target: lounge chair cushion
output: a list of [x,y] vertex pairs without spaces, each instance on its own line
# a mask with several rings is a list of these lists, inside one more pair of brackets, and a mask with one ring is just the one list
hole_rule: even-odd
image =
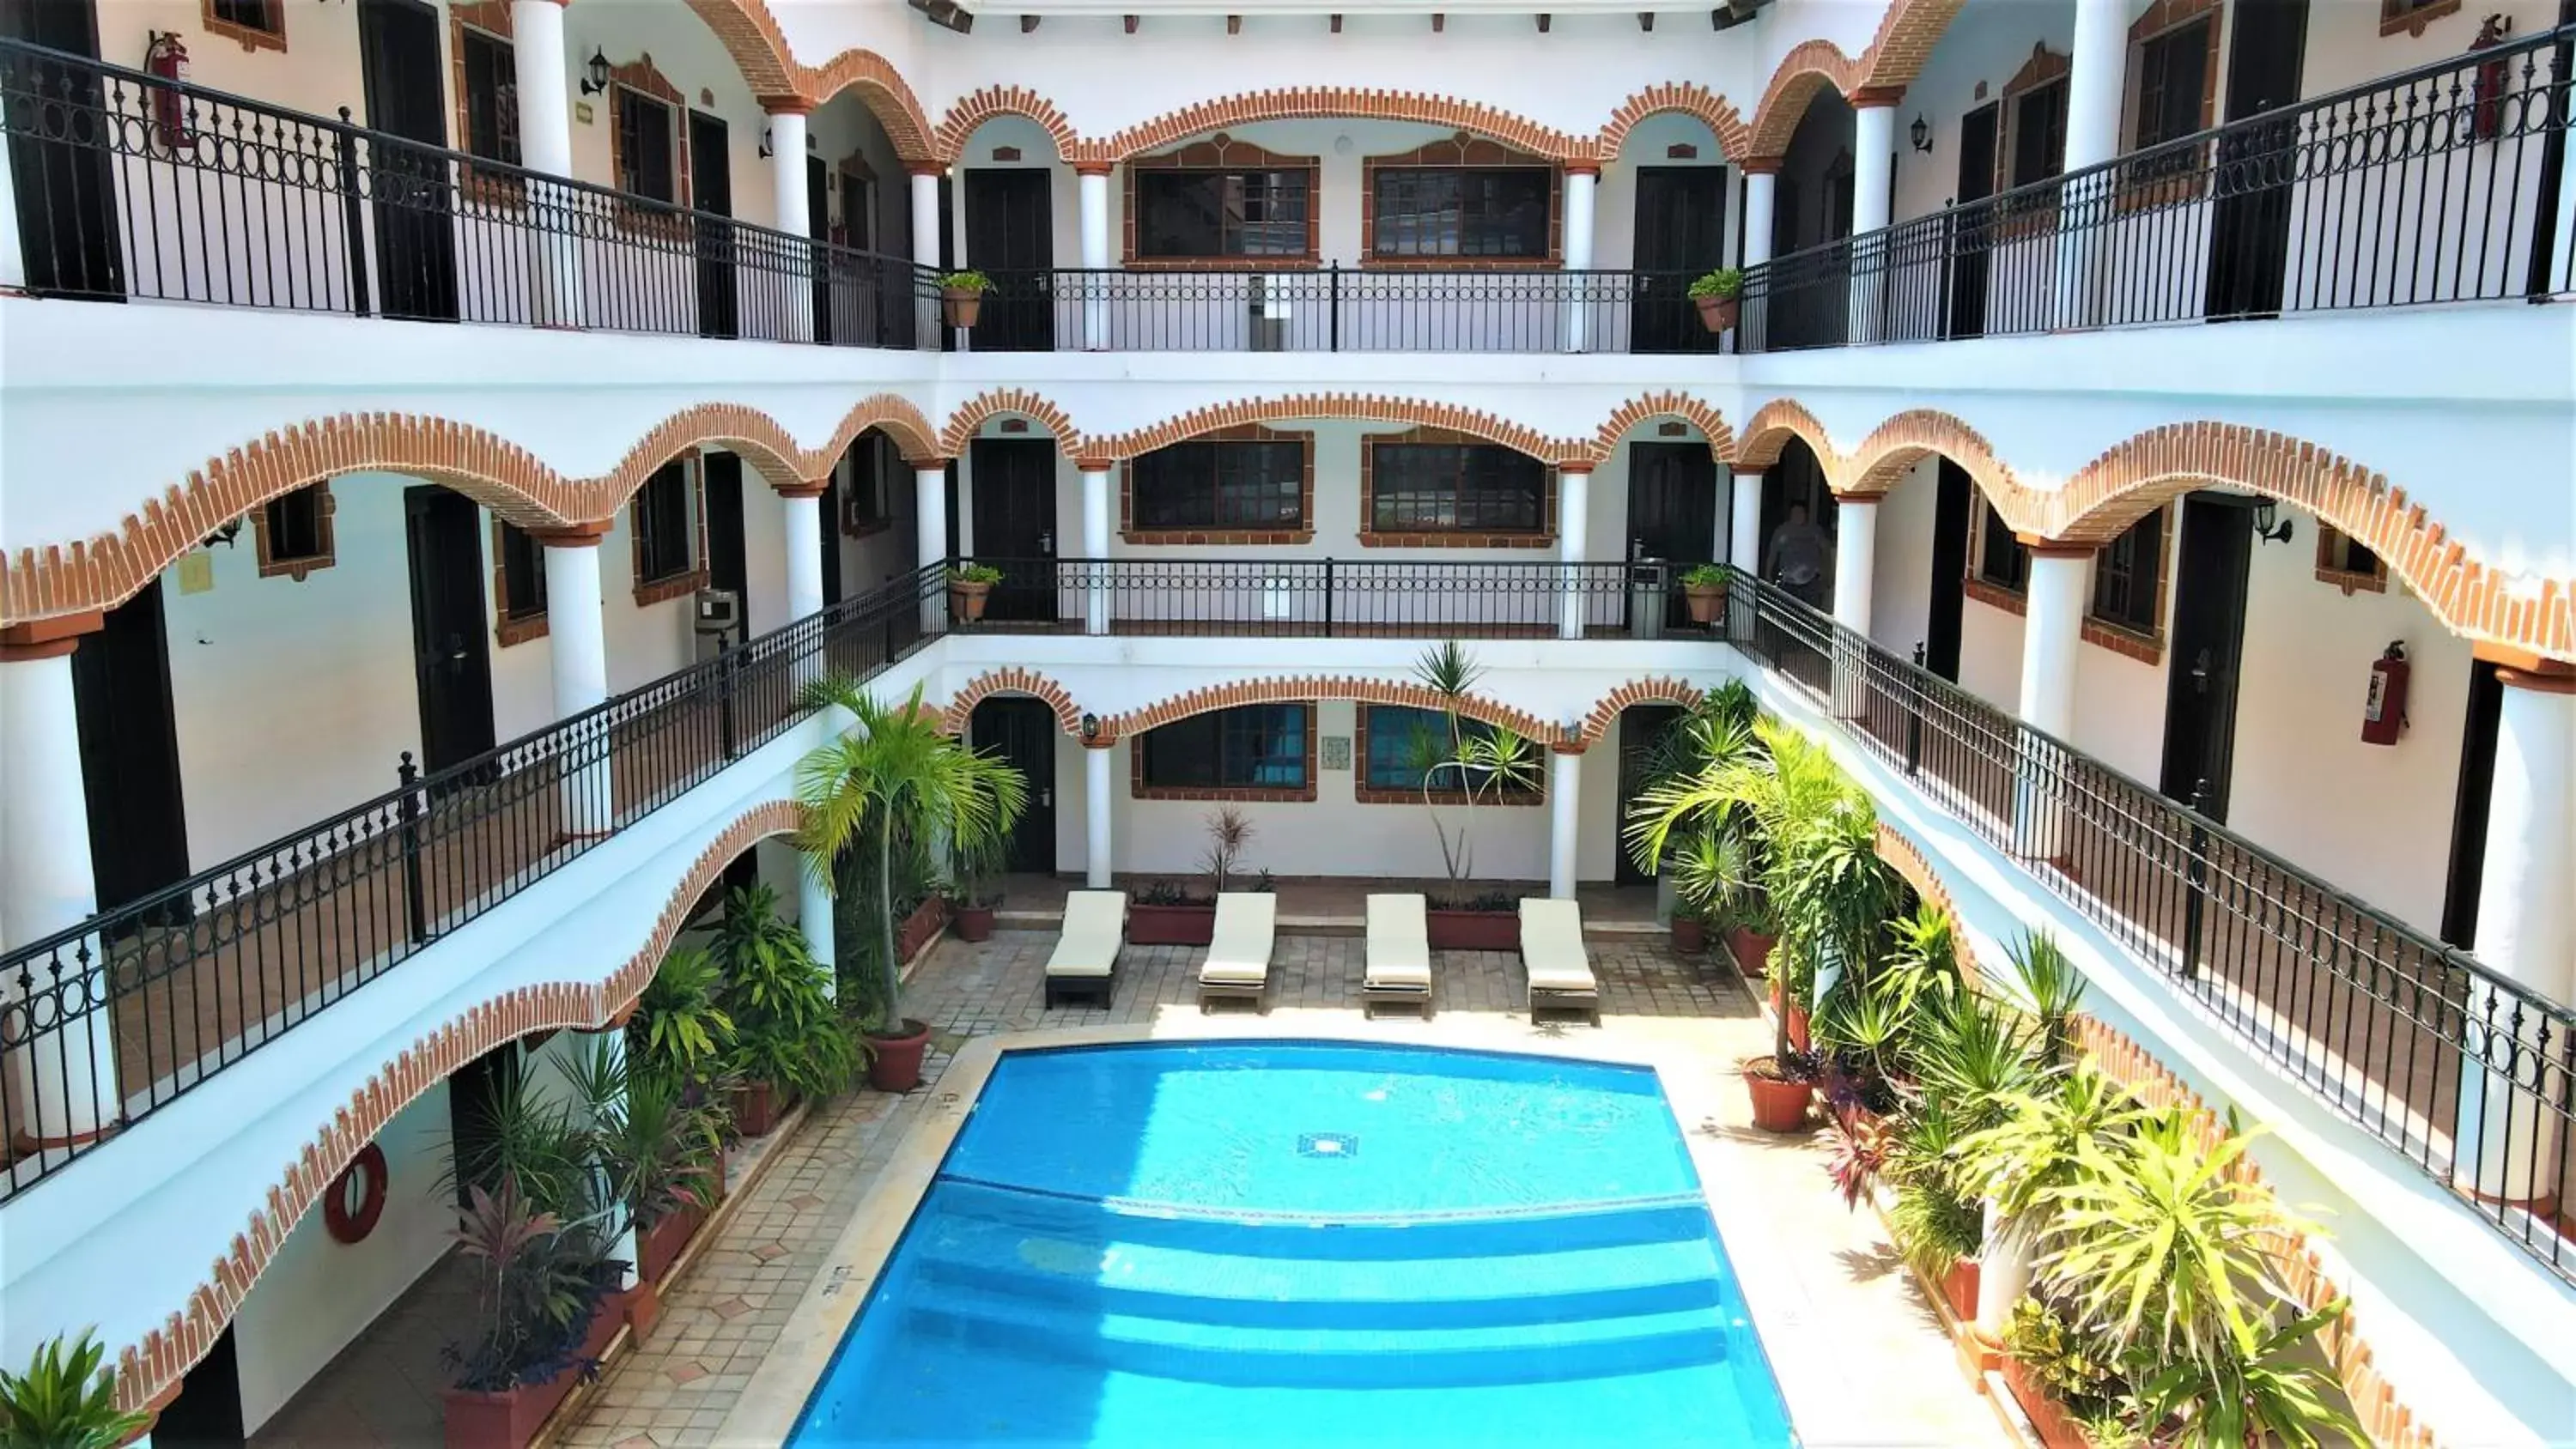
[[1049,977],[1106,977],[1112,975],[1122,943],[1127,900],[1123,891],[1073,891],[1067,897],[1062,934],[1045,968]]
[[1259,984],[1267,980],[1274,942],[1276,897],[1268,893],[1227,892],[1218,898],[1212,944],[1198,976],[1203,983],[1243,985]]
[[1367,925],[1365,986],[1374,988],[1428,990],[1432,981],[1431,960],[1427,937],[1427,901],[1423,895],[1373,894],[1367,897],[1366,914]]
[[1525,897],[1520,903],[1522,957],[1532,992],[1587,994],[1598,991],[1582,939],[1579,907],[1572,901]]

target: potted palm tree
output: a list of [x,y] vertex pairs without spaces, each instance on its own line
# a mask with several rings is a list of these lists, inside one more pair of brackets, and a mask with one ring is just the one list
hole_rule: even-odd
[[604,1039],[567,1065],[566,1076],[588,1115],[595,1162],[605,1179],[603,1196],[622,1210],[634,1227],[640,1292],[628,1312],[640,1336],[647,1332],[658,1308],[658,1288],[725,1193],[725,1158],[722,1126],[715,1108],[689,1099],[682,1081],[648,1062],[630,1059]]
[[940,278],[944,323],[953,328],[972,328],[978,320],[982,296],[992,288],[991,278],[979,271],[970,269],[947,273]]
[[1721,333],[1736,325],[1744,274],[1737,268],[1723,268],[1706,273],[1692,282],[1688,290],[1706,330],[1712,333]]
[[995,929],[997,908],[1003,895],[994,882],[1004,863],[1005,842],[997,837],[951,847],[951,863],[957,877],[950,921],[959,940],[976,944],[988,940]]
[[[1431,900],[1426,925],[1431,948],[1509,951],[1519,946],[1518,897],[1506,889],[1473,890],[1474,861],[1471,828],[1476,808],[1515,794],[1535,798],[1542,772],[1535,743],[1509,727],[1470,719],[1464,711],[1484,670],[1456,640],[1426,650],[1415,665],[1414,680],[1438,700],[1436,723],[1412,739],[1406,765],[1418,778],[1422,802],[1433,826],[1451,890]],[[1440,814],[1443,805],[1455,805],[1461,813],[1454,835]]]
[[[1647,756],[1643,789],[1626,805],[1623,837],[1638,868],[1670,881],[1674,889],[1674,943],[1676,951],[1696,951],[1687,934],[1714,925],[1722,930],[1740,965],[1745,957],[1739,943],[1749,925],[1768,924],[1767,905],[1759,880],[1759,843],[1751,813],[1732,791],[1741,781],[1732,771],[1760,754],[1753,728],[1759,709],[1744,683],[1730,680],[1708,693],[1690,713],[1658,741]],[[1760,958],[1744,974],[1760,977]]]
[[901,967],[893,911],[892,856],[896,837],[944,834],[955,849],[1002,838],[1018,820],[1027,799],[1025,779],[998,755],[984,753],[939,730],[937,712],[924,709],[919,685],[901,705],[885,705],[855,680],[837,675],[812,682],[802,693],[807,707],[845,709],[853,721],[841,737],[809,753],[797,766],[797,792],[804,816],[796,841],[827,886],[837,882],[834,862],[864,841],[873,849],[880,933],[877,971],[862,1027],[872,1054],[868,1080],[882,1091],[905,1091],[918,1084],[929,1035],[928,1025],[900,1014]]
[[130,1442],[152,1423],[152,1415],[119,1410],[116,1403],[113,1370],[105,1366],[105,1350],[86,1329],[68,1347],[60,1336],[40,1344],[23,1374],[0,1370],[0,1444],[42,1446],[46,1449],[112,1449]]
[[952,610],[957,617],[970,622],[980,620],[985,613],[991,590],[1002,578],[1001,570],[996,566],[969,562],[953,567],[948,573],[948,589]]

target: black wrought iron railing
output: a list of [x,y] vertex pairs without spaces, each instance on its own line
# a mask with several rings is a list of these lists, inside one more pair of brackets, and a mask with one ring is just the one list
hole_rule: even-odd
[[868,677],[945,629],[939,569],[896,581],[479,756],[424,776],[403,756],[397,788],[269,845],[0,957],[0,1108],[16,1157],[0,1174],[0,1192],[22,1190],[74,1161],[107,1133],[139,1121],[708,778],[799,719],[800,682],[827,669]]
[[419,142],[328,119],[11,40],[0,40],[0,118],[17,198],[26,285],[39,296],[176,301],[399,318],[898,347],[935,344],[936,275],[913,264]]
[[1826,707],[1855,741],[1992,844],[2020,858],[2038,878],[2262,1057],[2437,1180],[2557,1275],[2576,1282],[2576,1245],[2558,1223],[2556,1205],[2576,1201],[2576,1014],[2237,835],[2199,813],[1858,636],[1778,588],[1733,575],[1726,638]]
[[1746,270],[1737,348],[1749,352],[2274,316],[2287,313],[2549,297],[2576,289],[2576,245],[2566,233],[2573,198],[2561,195],[2570,106],[2570,45],[2576,26],[2545,32],[2265,113],[1914,220],[1780,257]]
[[1696,274],[1678,272],[1515,270],[1467,265],[1349,268],[1335,265],[1277,268],[995,271],[968,344],[976,351],[1046,350],[1550,352],[1715,353],[1721,338],[1704,327],[1686,290]]
[[973,629],[1227,637],[1655,637],[1698,630],[1674,584],[1676,566],[1661,564],[1306,559],[1094,560],[977,559],[1001,571]]

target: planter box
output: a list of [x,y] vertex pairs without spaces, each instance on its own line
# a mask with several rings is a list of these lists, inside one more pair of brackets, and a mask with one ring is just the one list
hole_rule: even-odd
[[756,1083],[736,1090],[731,1097],[732,1113],[738,1130],[746,1137],[761,1137],[771,1132],[793,1103],[793,1099],[769,1083]]
[[[548,1417],[581,1381],[581,1365],[575,1364],[544,1383],[524,1385],[499,1393],[451,1388],[444,1393],[444,1440],[449,1449],[525,1449]],[[596,1307],[579,1352],[580,1359],[597,1361],[624,1322],[623,1315],[609,1310],[605,1297]]]
[[1131,905],[1128,910],[1125,938],[1129,944],[1203,946],[1212,944],[1216,909],[1212,906]]
[[2006,1357],[2003,1366],[2004,1379],[2046,1449],[2093,1449],[2089,1436],[2019,1361]]
[[910,963],[948,921],[948,904],[943,898],[934,896],[925,900],[899,924],[897,932],[897,955],[902,962]]
[[1976,1318],[1981,1275],[1980,1262],[1975,1258],[1963,1258],[1955,1261],[1940,1283],[1941,1290],[1953,1317],[1961,1325],[1972,1325]]
[[1742,975],[1748,979],[1758,980],[1766,977],[1768,960],[1777,938],[1756,933],[1741,927],[1730,928],[1727,934],[1728,947]]
[[1517,952],[1520,944],[1519,919],[1516,911],[1475,911],[1431,910],[1426,912],[1428,944],[1434,950],[1471,950]]
[[725,1156],[720,1151],[713,1163],[703,1207],[683,1208],[667,1217],[637,1236],[637,1276],[651,1283],[661,1283],[699,1229],[711,1217],[724,1196]]

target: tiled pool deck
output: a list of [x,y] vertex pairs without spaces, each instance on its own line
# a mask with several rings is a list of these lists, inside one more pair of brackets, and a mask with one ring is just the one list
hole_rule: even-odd
[[773,1368],[750,1403],[744,1396],[764,1360],[811,1355],[816,1344],[794,1340],[816,1317],[808,1292],[849,1253],[844,1238],[908,1132],[942,1097],[939,1080],[968,1038],[1061,1030],[1087,1036],[1356,1035],[1372,1039],[1656,1058],[1712,1190],[1712,1202],[1804,1445],[1995,1445],[2010,1442],[1960,1371],[1936,1320],[1869,1215],[1840,1212],[1822,1179],[1823,1144],[1753,1132],[1733,1063],[1768,1049],[1768,1031],[1729,968],[1680,962],[1655,945],[1593,943],[1603,994],[1603,1027],[1530,1025],[1518,962],[1506,953],[1438,953],[1436,1015],[1427,1023],[1397,1014],[1364,1023],[1357,1006],[1363,943],[1350,937],[1280,937],[1267,1016],[1227,1007],[1204,1017],[1196,1005],[1194,948],[1128,948],[1113,1008],[1041,1008],[1042,968],[1053,934],[1005,931],[981,946],[945,941],[915,972],[906,1007],[938,1030],[924,1088],[900,1099],[862,1092],[817,1108],[672,1295],[651,1341],[622,1359],[554,1435],[558,1444],[638,1449],[769,1440],[738,1426],[760,1421],[793,1373]]

